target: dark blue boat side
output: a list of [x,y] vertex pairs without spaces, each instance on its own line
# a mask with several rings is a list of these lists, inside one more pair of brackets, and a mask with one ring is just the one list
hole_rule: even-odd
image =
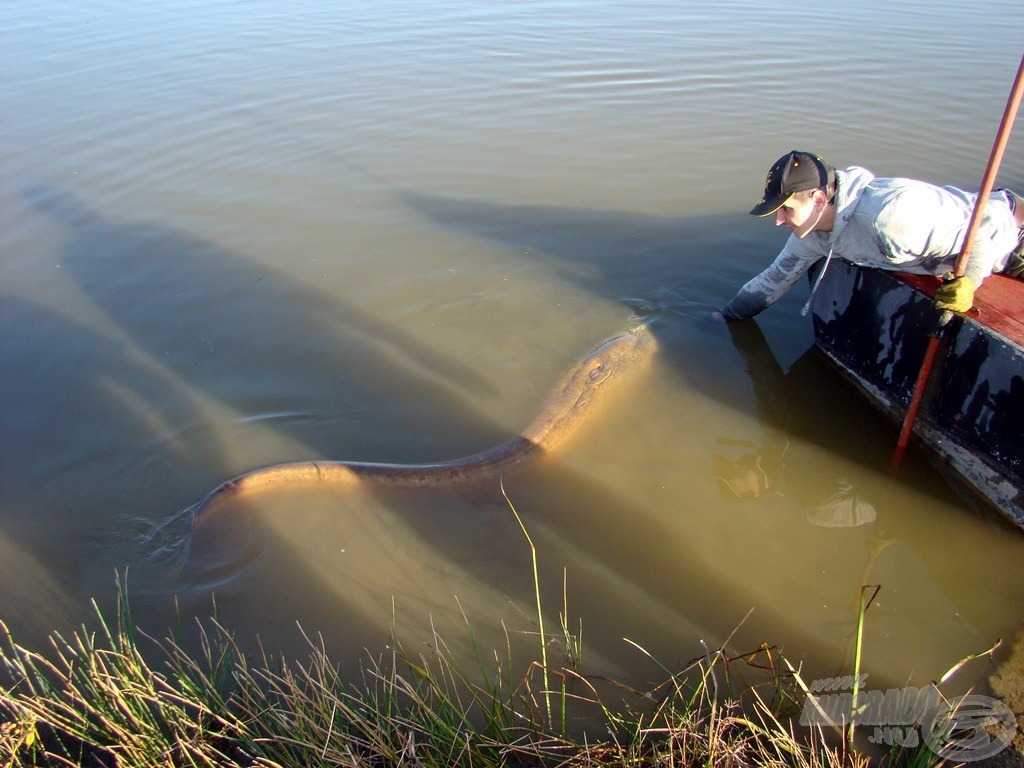
[[[942,332],[943,338],[914,427],[914,436],[937,454],[965,484],[1024,530],[1024,299],[1024,282],[993,274],[977,291],[974,309],[966,315],[955,315]],[[939,315],[931,301],[938,279],[862,268],[833,258],[815,292],[811,307],[816,345],[879,407],[902,423],[931,334],[937,330]]]

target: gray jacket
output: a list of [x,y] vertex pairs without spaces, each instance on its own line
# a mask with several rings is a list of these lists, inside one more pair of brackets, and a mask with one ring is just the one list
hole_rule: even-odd
[[[942,275],[953,270],[978,196],[952,187],[940,187],[921,181],[899,178],[876,178],[864,168],[852,167],[837,172],[836,216],[832,232],[812,232],[802,239],[792,235],[771,265],[745,284],[721,312],[726,318],[739,319],[756,315],[784,294],[820,257],[836,256],[861,266],[921,274]],[[975,237],[965,274],[977,285],[988,275],[1002,270],[1019,234],[1006,197],[1000,192],[993,193],[986,205],[985,212]]]

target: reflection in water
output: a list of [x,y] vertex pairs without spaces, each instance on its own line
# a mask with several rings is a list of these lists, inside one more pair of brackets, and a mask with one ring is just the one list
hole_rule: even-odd
[[[996,530],[1004,532],[999,544],[987,543],[971,519],[948,515],[950,502],[959,501],[957,490],[932,472],[921,455],[896,478],[887,476],[884,446],[892,445],[896,427],[884,420],[845,382],[814,347],[784,371],[777,363],[755,320],[727,324],[731,340],[743,359],[754,393],[763,433],[759,439],[719,440],[722,450],[711,458],[724,498],[748,504],[767,504],[771,495],[788,499],[815,526],[840,529],[835,534],[850,537],[849,545],[837,551],[862,573],[850,588],[869,583],[882,585],[881,600],[868,617],[868,626],[885,637],[885,652],[868,667],[878,677],[919,663],[941,646],[927,647],[940,637],[966,654],[976,652],[1000,635],[987,612],[1002,601],[1016,602],[1016,591],[1000,573],[980,571],[968,551],[985,551],[1001,562],[995,548],[1016,549],[1015,532],[992,512],[990,519]],[[946,628],[920,637],[912,622],[927,620]],[[950,556],[948,546],[955,540],[959,556]],[[955,652],[936,656],[956,663]],[[921,525],[934,525],[934,538]],[[854,530],[862,530],[866,536],[854,538]]]
[[766,424],[764,440],[756,445],[740,443],[742,455],[731,459],[719,453],[713,456],[713,471],[724,487],[724,496],[739,501],[759,498],[769,492],[782,494],[794,499],[805,510],[810,523],[825,527],[852,527],[874,522],[877,513],[870,501],[862,497],[847,477],[849,462],[863,459],[851,451],[861,442],[854,433],[861,427],[847,419],[839,420],[842,432],[841,445],[829,438],[836,433],[814,427],[814,440],[836,456],[832,473],[815,461],[812,472],[800,463],[808,460],[797,442],[790,452],[789,432],[806,440],[807,419],[799,414],[806,409],[833,408],[835,400],[821,402],[820,393],[828,392],[836,373],[825,368],[825,362],[815,348],[810,349],[784,373],[776,361],[755,320],[727,323],[734,346],[743,357],[754,389],[759,416]]

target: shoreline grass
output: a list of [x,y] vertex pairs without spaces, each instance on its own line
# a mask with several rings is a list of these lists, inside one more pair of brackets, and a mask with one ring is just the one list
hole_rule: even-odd
[[[515,674],[511,648],[487,652],[478,647],[473,668],[466,669],[438,636],[414,654],[397,639],[364,663],[361,682],[343,681],[322,643],[308,637],[309,653],[306,661],[246,657],[228,630],[214,620],[198,624],[201,651],[190,657],[176,641],[141,635],[132,627],[127,599],[122,590],[116,620],[109,624],[96,609],[97,625],[63,637],[55,634],[46,654],[23,648],[0,623],[0,755],[10,755],[4,766],[409,766],[415,768],[468,766],[791,766],[795,768],[858,768],[871,762],[817,727],[797,727],[785,714],[795,694],[779,681],[784,660],[770,647],[730,659],[722,649],[706,649],[694,662],[646,693],[586,675],[572,667],[545,667],[533,660]],[[764,671],[775,683],[736,691],[731,664]],[[616,693],[614,705],[601,692],[602,685]],[[554,692],[543,685],[544,678],[556,682]]]

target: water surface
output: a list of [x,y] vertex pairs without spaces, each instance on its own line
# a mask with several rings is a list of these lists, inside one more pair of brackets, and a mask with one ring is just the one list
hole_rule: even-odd
[[[410,643],[429,640],[432,626],[455,647],[465,640],[464,615],[486,641],[534,631],[530,549],[496,482],[462,490],[309,489],[274,493],[226,512],[194,535],[181,512],[223,480],[262,464],[315,457],[397,462],[444,460],[492,447],[530,423],[557,378],[583,354],[642,318],[652,322],[660,346],[654,363],[611,397],[554,457],[506,478],[506,490],[537,546],[549,627],[566,605],[590,672],[654,681],[662,672],[624,636],[670,667],[726,640],[742,652],[768,641],[821,676],[848,665],[860,585],[883,585],[869,618],[864,661],[876,685],[924,682],[1021,628],[1023,538],[953,488],[916,452],[895,480],[884,472],[897,435],[812,350],[803,285],[753,323],[727,328],[709,315],[777,252],[783,234],[748,216],[769,164],[792,147],[817,151],[832,163],[977,188],[1022,50],[1024,11],[1018,2],[824,3],[796,12],[768,3],[561,2],[167,3],[92,2],[0,7],[0,148],[0,276],[3,295],[0,618],[27,644],[89,618],[89,598],[112,606],[115,573],[126,573],[136,621],[156,634],[185,616],[216,614],[246,642],[302,654],[302,629],[354,670],[365,649],[381,648],[394,621]],[[1024,188],[1024,143],[1011,139],[998,183]],[[872,509],[874,523],[835,528],[835,522]],[[754,501],[738,498],[751,481],[770,491]],[[984,685],[982,664],[964,674]]]

